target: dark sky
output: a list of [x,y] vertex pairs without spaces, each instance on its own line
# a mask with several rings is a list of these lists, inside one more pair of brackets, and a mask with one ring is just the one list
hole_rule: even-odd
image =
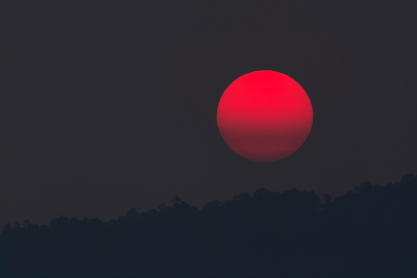
[[[6,223],[29,219],[34,223],[44,224],[60,216],[83,218],[97,217],[104,221],[118,218],[134,206],[140,212],[155,208],[164,201],[168,206],[174,195],[201,209],[203,205],[216,199],[222,202],[244,192],[252,193],[261,187],[279,192],[290,189],[312,190],[321,197],[326,193],[336,198],[367,180],[381,185],[397,181],[406,173],[417,174],[417,113],[415,37],[415,1],[212,1],[80,1],[2,1],[0,8],[1,89],[0,94],[1,148],[0,231]],[[313,127],[304,145],[291,156],[276,162],[254,162],[238,156],[224,142],[217,128],[216,117],[217,104],[228,85],[241,75],[258,70],[273,70],[291,76],[304,88],[310,98],[314,113]]]

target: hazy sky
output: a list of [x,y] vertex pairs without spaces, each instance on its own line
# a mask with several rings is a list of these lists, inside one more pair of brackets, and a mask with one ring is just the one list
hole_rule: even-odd
[[[175,196],[199,208],[215,199],[222,202],[244,192],[252,193],[262,187],[272,191],[282,191],[294,188],[314,191],[321,197],[326,193],[336,198],[365,181],[382,184],[398,181],[406,173],[417,174],[417,110],[415,36],[415,1],[212,1],[136,1],[132,3],[117,1],[18,2],[4,0],[0,5],[0,62],[1,66],[0,111],[1,168],[0,199],[0,231],[6,223],[29,219],[34,223],[44,224],[61,215],[80,218],[97,217],[104,221],[117,218],[133,207],[140,212],[156,208],[162,201],[171,206],[170,200]],[[241,75],[258,70],[273,70],[291,76],[305,89],[313,105],[314,118],[311,133],[302,147],[288,158],[275,162],[255,162],[242,158],[229,149],[221,137],[216,124],[217,103],[228,85]]]

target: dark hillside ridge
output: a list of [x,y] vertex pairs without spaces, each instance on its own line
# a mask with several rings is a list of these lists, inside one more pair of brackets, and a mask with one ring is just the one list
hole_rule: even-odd
[[61,217],[50,222],[49,226],[32,224],[27,219],[21,227],[17,222],[13,228],[8,223],[0,236],[0,277],[417,277],[417,176],[409,174],[402,177],[400,182],[379,186],[366,182],[334,200],[326,194],[321,200],[315,193],[294,189],[279,193],[261,188],[252,194],[245,193],[226,201],[222,204],[217,200],[205,205],[202,210],[192,207],[177,197],[173,198],[171,208],[161,204],[158,209],[139,214],[133,207],[124,217],[104,223],[97,219],[82,219]]

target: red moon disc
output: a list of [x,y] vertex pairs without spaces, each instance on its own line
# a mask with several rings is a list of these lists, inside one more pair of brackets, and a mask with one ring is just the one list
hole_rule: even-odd
[[235,152],[241,156],[248,159],[261,162],[275,161],[286,157],[295,152],[306,140],[312,127],[313,113],[311,102],[305,90],[292,78],[281,73],[267,70],[253,72],[243,75],[230,84],[221,97],[217,110],[217,123],[221,136],[229,147]]

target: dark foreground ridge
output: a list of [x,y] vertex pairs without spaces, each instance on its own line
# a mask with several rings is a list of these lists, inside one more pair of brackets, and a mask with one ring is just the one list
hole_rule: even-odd
[[133,207],[125,216],[104,223],[97,219],[82,219],[61,217],[50,222],[49,226],[32,224],[27,219],[21,228],[17,222],[12,229],[9,223],[0,236],[0,277],[417,277],[417,176],[404,175],[399,183],[380,186],[366,182],[332,201],[329,195],[324,196],[324,204],[314,192],[291,190],[280,193],[261,188],[252,195],[245,193],[223,203],[216,201],[206,204],[202,210],[190,206],[176,197],[172,200],[174,204],[171,208],[161,204],[158,209],[139,214]]

